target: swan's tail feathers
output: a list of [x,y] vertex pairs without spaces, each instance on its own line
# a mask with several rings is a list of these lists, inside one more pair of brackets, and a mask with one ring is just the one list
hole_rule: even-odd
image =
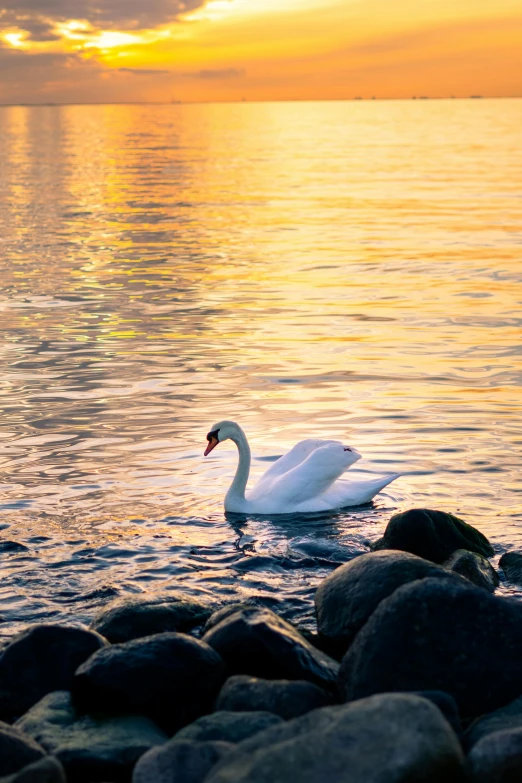
[[400,477],[401,474],[391,474],[391,475],[366,482],[361,482],[361,495],[359,499],[359,504],[361,505],[369,502],[380,492],[387,486]]
[[377,479],[376,483],[379,487],[379,491],[403,475],[399,473],[395,473],[397,474],[392,474],[388,476]]
[[368,503],[380,492],[387,486],[402,475],[397,473],[375,479],[356,481],[351,480],[336,482],[329,492],[325,494],[335,503],[335,507],[339,508],[362,505]]

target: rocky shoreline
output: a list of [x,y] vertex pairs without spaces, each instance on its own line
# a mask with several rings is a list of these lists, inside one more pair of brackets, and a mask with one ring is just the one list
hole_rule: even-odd
[[[382,539],[366,554],[360,555],[334,570],[316,591],[317,634],[304,634],[270,610],[251,604],[233,604],[220,608],[173,594],[116,600],[95,617],[90,628],[55,625],[32,625],[9,641],[0,654],[0,783],[325,783],[509,783],[522,780],[522,602],[494,594],[500,578],[491,564],[492,546],[479,531],[447,512],[414,509],[392,517]],[[522,553],[505,554],[499,563],[510,581],[522,581]]]

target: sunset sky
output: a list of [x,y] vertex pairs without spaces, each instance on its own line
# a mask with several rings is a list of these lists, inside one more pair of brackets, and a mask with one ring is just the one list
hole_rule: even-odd
[[0,6],[0,103],[269,100],[368,98],[426,96],[522,96],[522,8],[520,0],[304,0],[80,0],[3,0]]

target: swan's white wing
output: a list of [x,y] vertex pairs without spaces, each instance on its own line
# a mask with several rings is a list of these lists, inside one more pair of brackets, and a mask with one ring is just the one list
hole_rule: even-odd
[[338,443],[341,445],[338,441],[315,439],[307,439],[297,443],[292,449],[273,463],[259,479],[256,486],[256,490],[263,484],[266,490],[269,484],[272,484],[274,479],[286,473],[300,464],[315,450],[331,443]]
[[313,449],[306,458],[294,467],[275,477],[267,485],[262,480],[249,495],[249,500],[255,500],[263,496],[269,487],[270,504],[282,507],[294,506],[324,493],[340,475],[344,473],[360,456],[356,451],[347,449],[340,443],[334,441],[325,443],[318,448]]

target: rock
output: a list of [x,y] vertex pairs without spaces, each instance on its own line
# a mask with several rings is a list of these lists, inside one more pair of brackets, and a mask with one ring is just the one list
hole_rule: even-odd
[[0,776],[6,776],[17,772],[26,766],[45,757],[45,750],[31,738],[25,735],[16,728],[2,722],[0,722]]
[[517,729],[500,731],[484,736],[473,748],[468,758],[468,766],[472,783],[519,783],[522,779],[522,728]]
[[212,614],[203,627],[203,635],[227,618],[231,615],[240,612],[246,613],[251,612],[256,612],[259,608],[258,606],[250,604],[240,603],[234,603],[232,604],[228,604]]
[[185,597],[181,594],[168,594],[166,595],[120,599],[106,606],[92,621],[91,628],[101,634],[112,643],[119,643],[163,632],[186,632],[206,621],[212,612],[210,607]]
[[416,695],[427,699],[437,706],[459,738],[462,736],[462,726],[457,704],[452,696],[442,691],[418,691],[411,694]]
[[253,611],[239,611],[228,616],[206,633],[203,639],[221,655],[226,664],[228,674],[245,674],[272,679],[308,680],[328,690],[334,688],[338,670],[338,664],[303,638],[291,625],[267,609],[260,608]]
[[456,550],[465,549],[489,557],[494,554],[493,548],[483,534],[457,517],[445,512],[423,509],[413,509],[394,515],[389,522],[383,537],[372,546],[372,550],[397,549],[409,552],[436,563],[444,563]]
[[267,730],[243,742],[210,772],[204,783],[287,783],[292,780],[301,783],[324,783],[329,780],[338,783],[406,783],[413,780],[428,783],[462,783],[464,779],[462,751],[455,735],[437,708],[426,699],[404,694],[384,694],[342,706],[322,708],[284,724]]
[[65,690],[48,694],[16,723],[16,727],[35,740],[50,753],[57,757],[65,769],[69,778],[76,783],[90,783],[94,781],[129,781],[135,763],[145,752],[167,741],[168,736],[148,718],[141,716],[125,716],[111,717],[78,715],[72,703],[71,694]]
[[46,757],[41,760],[27,766],[18,772],[6,777],[0,778],[0,783],[66,783],[66,777],[62,766],[57,760],[51,757]]
[[216,710],[223,710],[240,712],[257,711],[264,711],[277,715],[286,720],[301,716],[314,709],[331,704],[331,699],[325,691],[312,683],[304,681],[274,680],[268,680],[251,677],[244,675],[237,675],[228,679],[221,690],[216,705]]
[[499,584],[499,578],[497,573],[488,560],[480,554],[461,549],[454,552],[448,560],[444,563],[444,567],[451,571],[459,574],[475,585],[493,593]]
[[77,627],[50,625],[35,625],[18,635],[0,652],[0,716],[8,721],[12,721],[24,713],[49,692],[70,688],[75,670],[96,651],[104,647],[107,643],[105,639],[95,632]]
[[419,580],[403,586],[382,602],[356,638],[343,659],[339,678],[340,689],[346,700],[358,699],[377,693],[396,691],[442,690],[454,697],[464,718],[471,718],[501,707],[522,692],[522,667],[519,662],[522,646],[522,606],[516,599],[496,597],[464,581],[436,579]]
[[471,747],[487,735],[501,731],[522,729],[522,697],[519,697],[507,705],[491,713],[485,715],[473,722],[466,732],[464,740],[467,748]]
[[174,739],[199,742],[220,741],[236,744],[271,726],[282,724],[283,719],[268,712],[247,712],[220,711],[204,716],[179,731]]
[[219,654],[205,643],[186,635],[174,633],[164,633],[116,645],[98,651],[77,670],[73,683],[74,701],[84,711],[127,712],[146,715],[154,720],[170,734],[209,711],[225,679],[223,662]]
[[395,551],[374,552],[360,555],[332,572],[319,586],[315,595],[315,606],[319,633],[325,648],[333,655],[342,657],[358,632],[364,625],[380,603],[402,585],[409,582],[430,577],[451,578],[447,571],[438,565],[406,552]]
[[503,555],[500,559],[499,564],[502,569],[503,570],[507,580],[519,585],[522,584],[522,553],[514,552],[510,552]]
[[197,742],[172,740],[160,748],[156,748],[148,752],[138,761],[133,774],[132,783],[202,783],[212,768],[233,749],[233,745],[223,742]]

